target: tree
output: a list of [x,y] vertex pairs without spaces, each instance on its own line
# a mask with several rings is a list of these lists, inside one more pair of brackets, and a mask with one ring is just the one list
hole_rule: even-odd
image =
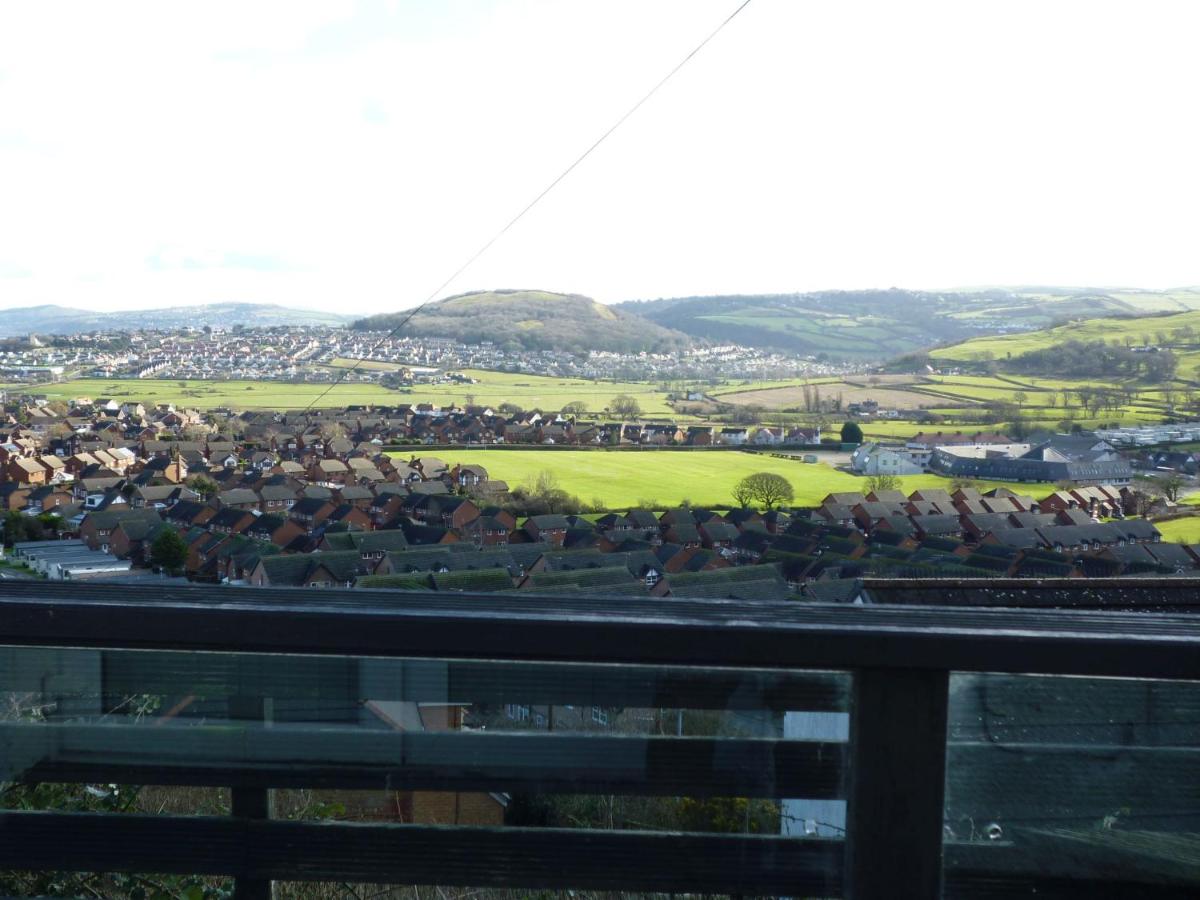
[[899,490],[901,486],[901,481],[896,475],[888,474],[878,474],[867,477],[866,484],[869,493],[878,493],[884,491],[890,491]]
[[568,402],[561,410],[563,415],[575,418],[585,415],[588,411],[586,403],[579,400]]
[[781,475],[768,472],[761,472],[745,476],[734,489],[735,499],[739,496],[739,492],[744,491],[744,495],[768,509],[786,501],[791,502],[794,498],[794,491],[789,481]]
[[641,408],[637,401],[632,397],[626,394],[621,394],[613,398],[610,404],[610,412],[614,415],[623,420],[630,420],[637,419],[641,414]]
[[1140,475],[1134,477],[1131,493],[1132,504],[1135,514],[1143,517],[1148,515],[1156,502],[1162,495],[1156,478]]
[[154,540],[151,546],[150,560],[153,565],[172,573],[178,572],[183,566],[187,559],[188,549],[178,532],[168,526]]
[[731,421],[736,424],[751,425],[758,424],[762,418],[763,407],[759,405],[750,404],[736,406],[731,416]]
[[842,443],[862,444],[864,437],[861,427],[856,422],[848,421],[843,424],[841,431],[841,439]]
[[1186,481],[1181,474],[1174,472],[1169,472],[1157,476],[1151,479],[1158,491],[1169,501],[1173,503],[1177,501]]
[[329,421],[321,424],[320,429],[320,434],[326,441],[330,441],[345,438],[347,433],[345,428],[341,423],[334,421]]
[[189,485],[202,499],[206,501],[212,497],[218,492],[219,488],[218,484],[210,478],[202,475],[198,475],[188,481]]
[[746,508],[750,506],[755,499],[753,491],[747,482],[747,478],[742,478],[734,487],[731,492],[735,503],[739,508]]
[[1006,427],[1007,433],[1016,441],[1023,441],[1028,437],[1031,432],[1030,424],[1024,419],[1018,416],[1008,423]]
[[523,413],[523,409],[517,404],[510,402],[503,402],[498,407],[498,411],[505,416],[517,416]]
[[512,502],[507,506],[514,514],[526,516],[549,514],[559,514],[578,513],[582,508],[582,504],[578,497],[569,493],[560,486],[554,474],[548,471],[542,471],[538,475],[512,491]]

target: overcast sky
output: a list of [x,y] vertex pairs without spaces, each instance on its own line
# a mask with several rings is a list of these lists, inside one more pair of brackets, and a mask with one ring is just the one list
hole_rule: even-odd
[[[113,308],[240,300],[369,312],[412,307],[434,289],[729,13],[740,0],[453,0],[434,2],[26,3],[0,2],[0,307],[46,303]],[[1159,288],[1200,283],[1200,140],[1195,49],[1200,3],[753,0],[743,13],[566,181],[444,293],[484,287],[531,287],[583,293],[607,302],[674,295],[897,286],[923,288],[997,284],[1135,285]]]

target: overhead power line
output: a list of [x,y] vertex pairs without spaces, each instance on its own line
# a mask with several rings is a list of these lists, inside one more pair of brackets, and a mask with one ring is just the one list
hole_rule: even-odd
[[[649,100],[750,4],[751,0],[744,0],[726,18],[570,164],[419,304],[407,313],[394,328],[367,351],[368,357],[398,334],[411,319],[434,300],[469,267],[487,251],[596,150],[608,138]],[[305,414],[312,409],[348,377],[358,371],[362,360],[358,360],[329,385],[304,409]]]

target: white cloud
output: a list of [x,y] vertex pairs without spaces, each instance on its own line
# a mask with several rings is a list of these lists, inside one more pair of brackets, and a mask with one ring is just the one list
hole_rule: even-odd
[[[7,4],[0,13],[0,303],[146,306],[238,298],[374,312],[422,300],[734,7],[730,1],[459,2],[440,4]],[[1157,287],[1197,282],[1195,209],[1200,199],[1190,40],[1198,15],[1190,3],[830,3],[755,0],[716,40],[449,290],[486,286],[534,286],[587,293],[605,300],[682,294],[900,285],[916,287],[1006,283],[1136,284]]]

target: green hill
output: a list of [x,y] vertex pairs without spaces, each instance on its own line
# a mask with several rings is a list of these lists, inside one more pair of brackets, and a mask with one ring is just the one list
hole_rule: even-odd
[[1139,376],[1158,381],[1155,363],[1168,355],[1174,360],[1173,371],[1179,378],[1195,380],[1200,366],[1200,310],[1168,314],[1093,318],[1035,331],[978,338],[932,350],[928,355],[940,364],[956,364],[970,368],[990,368],[1005,372],[1066,376]]
[[[527,290],[496,290],[463,294],[431,304],[416,314],[403,328],[403,335],[455,339],[471,343],[490,341],[501,346],[508,345],[531,350],[553,350],[584,353],[590,350],[622,352],[658,351],[687,346],[691,340],[684,334],[648,321],[632,313],[607,306],[580,295]],[[390,330],[400,324],[408,313],[400,312],[361,319],[350,326],[359,330]]]
[[928,291],[888,290],[826,291],[800,294],[687,297],[623,303],[617,307],[698,338],[775,348],[838,360],[877,360],[1001,331],[1041,329],[1069,319],[1200,309],[1200,289],[1185,289],[1163,292],[1074,288],[1024,287]]

